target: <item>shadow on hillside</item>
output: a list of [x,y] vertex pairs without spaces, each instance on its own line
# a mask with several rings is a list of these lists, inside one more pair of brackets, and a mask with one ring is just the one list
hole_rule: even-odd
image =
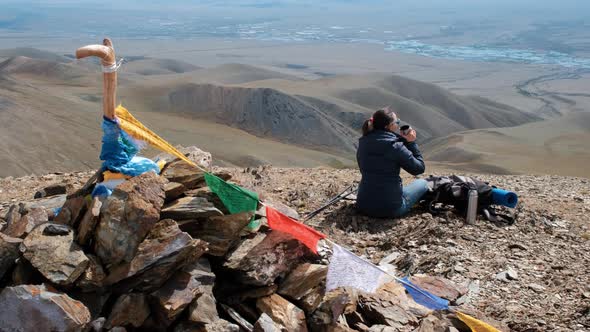
[[[400,218],[373,218],[362,215],[354,208],[354,203],[348,202],[341,203],[331,210],[326,212],[322,215],[323,219],[319,224],[323,228],[335,228],[348,233],[357,233],[380,234],[386,233],[399,235],[410,233],[417,229],[431,226],[435,224],[454,224],[459,227],[463,227],[465,220],[464,216],[451,209],[442,211],[437,214],[431,214],[427,207],[419,204],[413,207],[410,213]],[[513,223],[500,220],[496,221],[488,221],[482,215],[478,215],[478,227],[487,224],[500,228],[511,226]],[[501,207],[495,207],[495,211],[501,216],[506,217],[512,217],[516,222],[519,217],[517,212],[507,208]]]
[[375,234],[389,231],[401,225],[404,221],[413,217],[419,216],[424,213],[428,213],[427,209],[421,206],[415,206],[410,213],[400,218],[373,218],[362,215],[354,208],[354,203],[347,202],[343,204],[340,204],[334,209],[323,214],[324,219],[321,223],[322,227],[332,228],[333,227],[348,232],[367,232],[371,234]]

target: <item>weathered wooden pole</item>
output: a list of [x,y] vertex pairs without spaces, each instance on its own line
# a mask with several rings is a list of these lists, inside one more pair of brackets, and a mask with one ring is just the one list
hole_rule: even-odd
[[112,42],[108,37],[103,40],[103,45],[90,45],[82,47],[76,50],[76,58],[79,59],[91,56],[95,56],[101,59],[103,75],[103,110],[104,116],[110,119],[115,119],[117,76],[117,66],[114,48]]

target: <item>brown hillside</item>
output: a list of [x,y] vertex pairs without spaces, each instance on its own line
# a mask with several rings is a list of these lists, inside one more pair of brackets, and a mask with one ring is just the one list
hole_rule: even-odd
[[176,60],[166,59],[141,58],[139,59],[135,59],[127,60],[122,70],[122,73],[133,73],[141,75],[155,75],[176,74],[194,71],[200,69],[200,67],[184,62]]
[[274,79],[278,79],[292,81],[301,80],[297,77],[249,65],[230,63],[211,68],[203,69],[197,72],[193,78],[202,83],[231,84],[240,84],[250,82]]
[[563,174],[586,177],[590,177],[590,172],[586,166],[590,163],[590,151],[586,148],[590,138],[590,113],[572,113],[561,118],[509,128],[502,128],[468,131],[437,139],[425,145],[426,157],[430,160],[438,162],[448,167],[483,172],[506,173],[540,173]]
[[72,58],[46,51],[33,48],[23,47],[18,48],[4,49],[0,49],[0,58],[9,58],[13,57],[22,56],[35,59],[57,62],[64,63],[68,63],[73,61]]
[[25,77],[55,81],[61,81],[66,85],[70,79],[71,80],[95,74],[84,67],[78,65],[47,60],[37,59],[21,56],[17,56],[8,59],[0,63],[0,74],[19,75]]
[[332,120],[316,109],[297,98],[269,88],[246,88],[191,84],[173,90],[168,95],[171,110],[177,112],[188,113],[197,117],[214,120],[219,123],[228,124],[252,133],[257,136],[268,137],[289,143],[320,148],[323,147],[348,151],[352,151],[357,137],[352,130],[339,126]]
[[[519,125],[537,118],[510,107],[480,98],[460,97],[436,86],[385,74],[338,76],[309,81],[281,73],[246,65],[230,64],[208,69],[201,69],[176,61],[137,57],[124,64],[120,71],[118,99],[135,114],[141,114],[153,129],[175,144],[200,145],[216,154],[216,159],[226,164],[244,166],[268,163],[285,166],[354,166],[354,151],[361,123],[378,107],[391,104],[401,117],[417,129],[421,143],[469,129]],[[0,175],[16,175],[67,168],[75,169],[96,167],[100,138],[100,74],[97,63],[85,61],[65,62],[14,56],[0,64],[0,94],[3,110],[1,117],[6,128],[2,133],[3,162],[7,165]]]
[[483,98],[458,96],[433,84],[417,81],[394,75],[380,74],[368,74],[366,75],[342,75],[310,81],[289,82],[277,80],[262,82],[253,82],[246,85],[252,87],[271,86],[286,93],[296,95],[316,106],[319,110],[330,114],[348,126],[356,130],[375,110],[389,104],[395,109],[402,120],[409,123],[419,131],[419,140],[423,142],[459,131],[472,129],[514,126],[541,119],[536,116],[519,110],[512,107]]

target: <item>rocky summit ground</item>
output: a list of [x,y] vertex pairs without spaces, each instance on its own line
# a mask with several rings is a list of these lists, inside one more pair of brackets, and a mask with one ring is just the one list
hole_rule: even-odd
[[[520,199],[516,212],[517,221],[512,225],[494,224],[480,219],[473,225],[466,225],[461,217],[450,212],[435,216],[420,208],[402,219],[371,219],[355,213],[352,201],[341,201],[309,221],[308,224],[324,233],[335,242],[376,263],[390,263],[394,265],[399,276],[418,273],[445,277],[467,288],[469,292],[457,301],[462,307],[476,309],[498,323],[515,331],[590,331],[590,183],[588,179],[547,176],[504,176],[471,174],[498,187],[518,192]],[[247,188],[255,190],[267,198],[291,206],[303,216],[321,205],[360,178],[357,170],[311,169],[290,169],[267,166],[250,169],[221,169],[232,174],[232,180]],[[0,216],[4,215],[10,205],[32,199],[32,193],[53,183],[65,184],[70,191],[80,187],[93,173],[84,172],[0,179]],[[403,180],[407,182],[412,180],[408,177]]]
[[[496,225],[480,219],[475,225],[466,225],[462,218],[452,213],[436,216],[419,209],[408,216],[397,220],[386,219],[382,220],[372,219],[356,214],[351,201],[342,201],[308,222],[338,243],[349,247],[356,253],[378,264],[385,256],[393,256],[400,275],[421,273],[443,276],[470,288],[469,304],[517,331],[546,331],[590,330],[590,180],[580,178],[545,176],[505,176],[469,174],[499,187],[517,192],[521,198],[516,212],[517,222],[512,226]],[[234,170],[235,177],[251,188],[264,192],[296,208],[303,213],[313,210],[360,178],[357,170],[307,169],[279,169],[270,167],[257,169],[247,172]],[[504,276],[507,271],[514,274],[512,280]],[[406,183],[413,179],[405,177]]]

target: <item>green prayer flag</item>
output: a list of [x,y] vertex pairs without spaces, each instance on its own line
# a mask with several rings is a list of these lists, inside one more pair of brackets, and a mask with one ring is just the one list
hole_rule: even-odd
[[250,211],[256,211],[258,206],[258,195],[254,192],[245,189],[233,184],[227,182],[213,174],[205,173],[205,180],[211,191],[217,195],[231,214]]

